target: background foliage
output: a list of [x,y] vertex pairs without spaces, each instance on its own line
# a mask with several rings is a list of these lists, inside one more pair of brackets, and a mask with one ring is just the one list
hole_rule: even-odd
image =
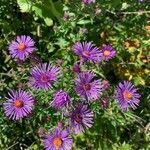
[[[83,5],[80,0],[18,0],[1,0],[0,3],[0,54],[0,98],[1,102],[0,125],[0,149],[5,150],[19,150],[23,149],[34,150],[39,150],[43,148],[38,132],[41,127],[47,130],[56,126],[58,121],[62,120],[66,123],[64,118],[59,113],[49,108],[49,101],[52,100],[52,95],[56,89],[62,88],[66,89],[70,93],[74,96],[73,91],[73,83],[69,83],[75,76],[72,72],[72,65],[78,58],[74,56],[70,49],[75,42],[81,40],[93,41],[99,46],[105,43],[110,43],[117,51],[117,57],[109,62],[94,66],[87,64],[85,68],[91,69],[101,78],[109,80],[112,88],[108,92],[104,93],[104,97],[108,97],[112,94],[117,83],[123,80],[130,80],[138,87],[141,94],[142,95],[140,105],[136,111],[131,111],[124,113],[119,109],[114,99],[109,99],[109,105],[106,109],[102,107],[101,101],[95,103],[91,106],[96,114],[94,126],[83,134],[78,136],[74,136],[74,150],[107,150],[111,149],[118,150],[148,150],[150,137],[149,108],[149,101],[150,97],[149,92],[149,76],[150,72],[149,68],[150,30],[150,22],[148,21],[150,8],[147,0],[141,2],[137,0],[97,0],[97,4],[91,4],[87,6]],[[30,35],[35,40],[37,49],[36,54],[42,62],[50,61],[61,67],[62,72],[59,84],[55,85],[56,88],[47,92],[37,92],[30,90],[35,95],[38,102],[31,117],[18,122],[13,122],[7,119],[4,115],[2,105],[9,89],[19,87],[24,89],[28,88],[28,78],[30,67],[35,65],[37,60],[32,57],[22,64],[19,64],[10,57],[8,50],[8,43],[17,35],[23,35]]]

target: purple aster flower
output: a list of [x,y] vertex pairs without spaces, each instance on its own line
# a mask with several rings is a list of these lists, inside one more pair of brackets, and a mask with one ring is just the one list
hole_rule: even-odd
[[70,116],[69,124],[72,131],[76,133],[77,134],[81,133],[83,132],[85,128],[91,128],[93,123],[93,121],[94,113],[89,110],[87,105],[85,105],[79,104],[77,108],[74,109],[76,110],[73,110]]
[[62,130],[61,128],[57,128],[54,130],[55,131],[51,133],[46,135],[44,141],[44,146],[45,150],[70,150],[72,149],[73,141],[71,137],[70,138],[68,130]]
[[95,0],[83,0],[81,1],[85,4],[95,3],[97,1]]
[[63,91],[64,90],[61,90],[57,91],[54,95],[53,102],[52,100],[51,105],[51,106],[57,109],[61,109],[66,106],[68,106],[68,105],[70,101],[70,97],[67,92]]
[[117,87],[115,94],[117,100],[121,108],[121,109],[126,111],[130,105],[133,109],[137,109],[136,108],[138,105],[140,101],[139,99],[140,97],[139,92],[138,94],[137,90],[132,83],[128,81],[124,81],[123,83],[119,83],[119,85]]
[[53,66],[47,63],[43,63],[45,64],[41,64],[38,66],[36,66],[31,69],[31,75],[32,75],[29,80],[30,85],[36,89],[42,89],[47,90],[51,87],[53,82],[56,81],[57,77],[58,73],[59,75],[59,71],[58,67]]
[[72,68],[73,72],[78,73],[82,72],[81,71],[80,67],[78,63],[75,63]]
[[9,94],[8,92],[9,98],[5,98],[8,100],[4,103],[4,109],[6,116],[10,118],[10,119],[17,120],[22,118],[30,114],[33,108],[34,104],[34,99],[31,94],[27,92],[22,90],[17,90],[19,91],[11,91]]
[[22,60],[24,61],[35,49],[34,45],[35,43],[31,38],[30,36],[20,35],[22,36],[17,36],[16,40],[12,41],[10,45],[9,46],[9,50],[12,57],[17,59]]
[[81,72],[83,73],[79,73],[78,76],[75,81],[76,87],[75,86],[76,91],[80,96],[89,100],[90,101],[97,100],[101,94],[101,93],[103,89],[103,85],[101,81],[102,80],[93,80],[94,76],[95,75],[91,72]]
[[112,46],[108,45],[103,45],[101,48],[100,52],[102,53],[102,58],[103,60],[108,61],[110,59],[111,59],[116,56],[116,52],[114,48]]
[[72,48],[75,53],[80,56],[81,61],[91,61],[95,63],[99,63],[101,60],[102,54],[98,48],[94,46],[95,45],[91,43],[93,42],[86,42],[80,43],[82,42],[78,42],[74,44]]

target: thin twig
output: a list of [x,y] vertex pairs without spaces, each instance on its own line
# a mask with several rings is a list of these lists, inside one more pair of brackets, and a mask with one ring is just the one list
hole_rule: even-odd
[[137,11],[135,12],[120,12],[120,14],[126,14],[124,15],[128,14],[126,15],[130,14],[128,15],[133,14],[141,14],[139,15],[144,14],[150,13],[150,11]]
[[13,147],[19,143],[17,141],[16,143],[6,149],[7,150],[11,149]]
[[107,12],[108,12],[115,15],[118,14],[129,15],[134,14],[138,15],[145,14],[149,14],[150,12],[150,11],[142,11],[128,12],[115,12],[107,10]]

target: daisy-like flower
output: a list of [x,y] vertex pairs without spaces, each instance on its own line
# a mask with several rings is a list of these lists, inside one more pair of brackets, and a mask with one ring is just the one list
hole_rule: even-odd
[[45,150],[70,150],[72,149],[73,141],[71,137],[70,138],[68,130],[62,130],[61,128],[57,128],[54,130],[55,131],[51,133],[46,135],[44,141],[44,146]]
[[45,64],[41,64],[32,68],[31,71],[31,76],[29,80],[30,85],[36,89],[40,89],[47,90],[51,87],[53,82],[56,81],[57,77],[57,76],[59,73],[59,68],[51,65],[47,63],[43,63]]
[[95,75],[91,72],[81,72],[83,73],[79,73],[75,81],[75,85],[76,85],[75,89],[78,94],[82,97],[90,101],[97,100],[100,96],[103,90],[103,84],[100,79],[98,80],[93,80],[94,76]]
[[100,51],[102,55],[102,60],[108,61],[109,60],[116,56],[116,51],[112,46],[108,45],[103,45],[100,50]]
[[19,91],[11,91],[9,94],[8,92],[9,98],[5,98],[7,99],[5,103],[4,104],[4,111],[7,117],[11,118],[9,119],[17,120],[22,118],[28,115],[29,114],[31,114],[31,112],[34,106],[34,99],[31,94],[27,92],[22,90],[17,90]]
[[95,63],[99,63],[101,60],[102,54],[98,48],[94,46],[96,45],[92,44],[92,42],[86,42],[80,43],[82,42],[78,42],[74,44],[72,48],[72,49],[75,53],[76,54],[80,57],[81,61],[82,62],[86,61],[90,61]]
[[81,1],[85,4],[95,3],[97,1],[95,0],[83,0]]
[[23,35],[21,36],[17,36],[16,40],[12,41],[9,46],[9,51],[12,57],[17,59],[22,60],[24,61],[35,49],[34,44],[36,43],[30,38],[32,37]]
[[93,121],[94,113],[89,110],[87,105],[85,105],[79,104],[77,108],[74,109],[76,110],[73,110],[70,116],[70,118],[69,122],[70,128],[74,133],[78,134],[83,132],[85,130],[83,129],[90,128],[91,128],[93,123]]
[[54,95],[53,102],[52,100],[51,106],[57,109],[61,109],[66,106],[68,106],[68,105],[70,101],[70,97],[68,93],[62,90],[57,91]]
[[140,95],[137,90],[132,83],[128,81],[124,81],[123,83],[119,83],[119,85],[117,87],[115,94],[115,96],[122,110],[123,110],[127,111],[129,106],[130,106],[134,109],[136,109],[140,101],[140,99],[139,101]]

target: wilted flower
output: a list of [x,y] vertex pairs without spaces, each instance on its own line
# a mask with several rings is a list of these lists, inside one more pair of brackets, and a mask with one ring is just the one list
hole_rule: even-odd
[[57,59],[56,62],[57,65],[60,66],[63,64],[63,60],[61,59]]
[[82,34],[88,33],[88,29],[86,28],[80,28],[79,33]]
[[32,37],[23,35],[21,36],[17,36],[16,40],[12,41],[10,45],[9,46],[9,50],[12,57],[17,59],[24,60],[35,50],[34,44],[36,43],[30,38]]
[[86,42],[80,43],[82,42],[78,42],[74,44],[72,48],[75,53],[80,56],[81,61],[91,61],[97,63],[99,63],[101,60],[102,55],[97,47],[93,46],[95,45],[91,43],[93,42]]
[[62,130],[61,128],[57,128],[51,133],[46,135],[44,141],[44,146],[45,150],[70,150],[72,149],[73,141],[71,137],[70,138],[68,130]]
[[37,132],[38,136],[41,138],[45,137],[46,130],[44,128],[40,127]]
[[100,96],[102,92],[103,88],[103,84],[102,84],[101,80],[93,80],[94,76],[95,75],[91,72],[81,72],[83,73],[79,73],[78,76],[75,81],[76,86],[75,88],[77,93],[84,98],[88,99],[90,101],[97,100]]
[[73,110],[70,116],[70,120],[69,123],[71,130],[77,134],[78,134],[84,131],[85,128],[89,128],[92,127],[94,114],[89,110],[87,105],[78,104],[80,105],[74,110]]
[[103,87],[104,91],[105,90],[109,88],[110,86],[109,81],[108,80],[104,80],[102,81]]
[[81,1],[85,4],[95,3],[97,1],[95,0],[83,0]]
[[37,65],[41,63],[41,59],[34,53],[32,53],[30,57],[30,58],[32,65]]
[[42,89],[47,90],[51,87],[53,82],[56,81],[57,77],[58,73],[59,75],[59,71],[58,67],[53,66],[47,63],[43,63],[45,64],[41,64],[32,68],[31,71],[31,75],[32,75],[29,80],[30,85],[36,89]]
[[95,13],[97,16],[101,14],[102,10],[100,8],[96,8]]
[[103,109],[108,107],[109,103],[109,101],[106,97],[105,99],[103,99],[100,101],[101,105],[101,106]]
[[69,12],[65,11],[64,14],[64,21],[67,21],[68,20],[70,16],[69,17]]
[[51,102],[51,106],[57,109],[61,109],[66,106],[68,106],[68,105],[70,102],[70,97],[68,93],[62,90],[58,90],[60,91],[57,91],[54,95],[53,101]]
[[27,92],[22,90],[17,90],[19,91],[11,91],[9,94],[8,92],[9,98],[5,98],[7,99],[5,103],[4,104],[4,108],[6,116],[7,116],[11,119],[16,120],[20,119],[30,114],[34,106],[34,99],[31,94]]
[[64,126],[64,124],[61,120],[60,123],[59,121],[57,125],[58,127],[59,128],[63,128]]
[[123,83],[119,83],[119,85],[117,87],[115,94],[117,100],[121,108],[121,109],[126,111],[130,105],[133,109],[137,109],[136,108],[138,105],[140,101],[139,99],[140,97],[139,92],[138,94],[137,90],[132,83],[128,81],[124,81]]
[[138,48],[140,45],[140,44],[139,40],[135,39],[133,40],[126,40],[124,43],[125,48],[130,50]]
[[149,32],[150,32],[150,25],[147,25],[143,28],[146,30]]
[[116,56],[116,51],[115,50],[112,46],[108,45],[103,45],[100,49],[101,54],[102,52],[102,60],[109,61],[107,60],[111,59]]

